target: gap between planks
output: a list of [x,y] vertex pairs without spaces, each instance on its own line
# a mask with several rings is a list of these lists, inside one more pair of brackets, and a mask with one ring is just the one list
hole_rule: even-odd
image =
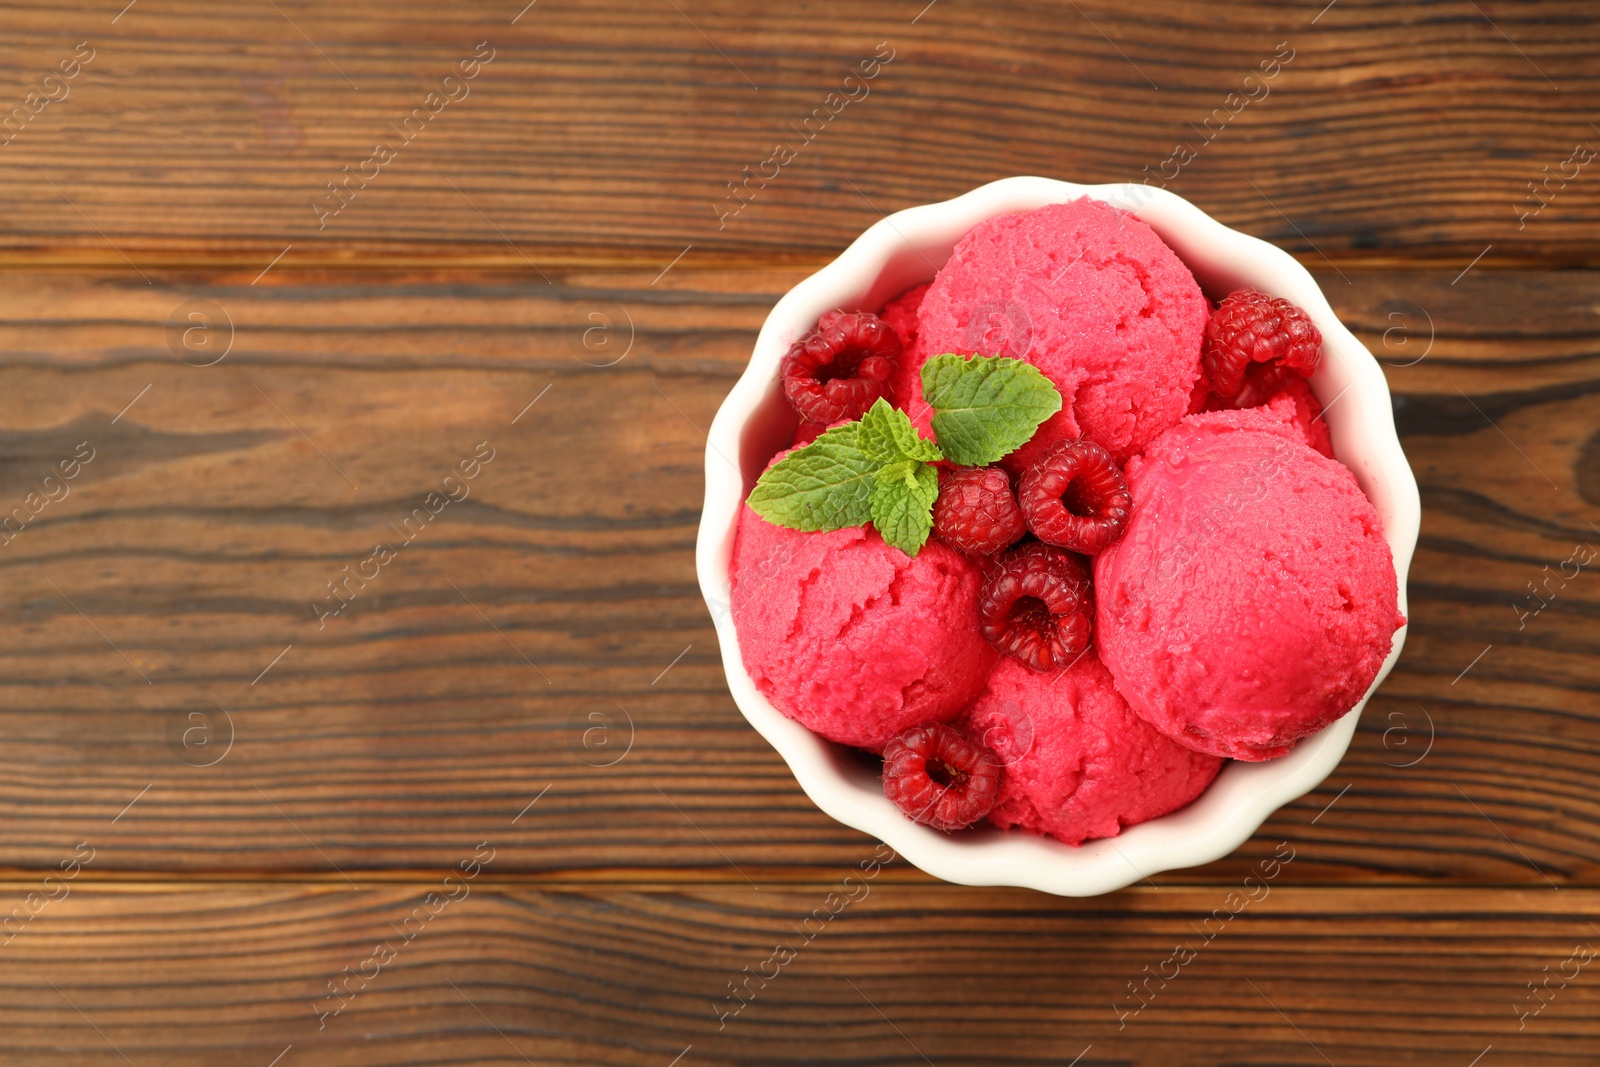
[[[364,247],[296,252],[275,265],[262,284],[286,273],[324,272],[378,274],[431,270],[529,274],[529,258],[485,248],[427,249]],[[172,251],[132,248],[129,254],[146,273],[179,275],[240,273],[247,281],[261,274],[261,267],[284,249],[263,247],[220,251]],[[565,273],[647,271],[652,275],[685,250],[681,248],[587,249],[580,252],[524,246],[527,256],[545,268]],[[1398,250],[1388,253],[1333,253],[1330,259],[1312,252],[1290,252],[1306,269],[1317,272],[1332,262],[1339,270],[1361,272],[1458,270],[1472,252],[1451,248]],[[695,246],[693,253],[672,265],[673,271],[726,271],[815,272],[833,260],[834,255],[814,252],[723,251]],[[0,250],[0,272],[128,272],[128,263],[120,255],[89,250]],[[1495,254],[1473,265],[1478,270],[1600,269],[1600,256],[1581,257]]]
[[[473,885],[492,891],[509,892],[573,891],[614,892],[618,890],[667,893],[748,889],[749,884],[735,873],[701,869],[677,873],[653,868],[551,874],[531,873],[481,876]],[[275,871],[184,874],[170,871],[97,871],[85,868],[73,882],[77,888],[107,893],[300,887],[308,890],[331,888],[351,893],[350,882],[334,872]],[[1273,894],[1381,894],[1396,896],[1438,893],[1528,894],[1549,899],[1550,909],[1600,911],[1600,884],[1573,883],[1560,885],[1555,893],[1547,883],[1463,881],[1424,885],[1399,881],[1311,881],[1273,886]],[[1061,897],[1029,890],[1016,890],[1042,900],[1059,900],[1088,906],[1117,898],[1230,893],[1240,884],[1237,877],[1212,880],[1177,880],[1155,885],[1138,883],[1099,897]],[[451,868],[346,872],[362,892],[410,888],[424,890],[436,888],[441,876],[453,873]],[[793,892],[834,889],[851,868],[842,864],[836,869],[820,869],[804,876],[767,874],[750,868],[759,891]],[[1015,890],[1006,886],[969,887],[937,880],[915,869],[884,869],[878,874],[874,884],[941,892],[983,894]],[[13,868],[0,879],[0,897],[38,889],[39,875],[53,873],[53,868]]]

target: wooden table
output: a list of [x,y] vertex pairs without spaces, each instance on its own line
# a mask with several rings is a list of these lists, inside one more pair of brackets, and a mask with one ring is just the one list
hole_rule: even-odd
[[[0,16],[0,265],[0,513],[0,876],[0,1063],[21,1065],[734,1064],[1600,1064],[1600,659],[1600,565],[1574,563],[1600,548],[1600,162],[1600,11],[1572,0],[1195,4],[887,0],[759,6],[704,0],[429,2],[94,0],[86,6],[6,3]],[[943,885],[896,861],[828,923],[801,925],[878,846],[820,814],[731,703],[692,566],[706,425],[741,369],[769,305],[882,214],[1019,172],[1096,182],[1158,176],[1218,218],[1296,253],[1385,367],[1425,506],[1405,652],[1332,778],[1276,815],[1234,856],[1088,901]],[[1269,894],[1232,914],[1245,876],[1291,851]]]

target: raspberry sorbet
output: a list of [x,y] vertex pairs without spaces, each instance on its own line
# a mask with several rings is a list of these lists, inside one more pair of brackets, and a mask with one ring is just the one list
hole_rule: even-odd
[[966,719],[967,732],[993,749],[1006,765],[999,796],[988,818],[1002,828],[1018,827],[1052,836],[1073,846],[1089,839],[1117,836],[1120,830],[1179,809],[1197,797],[1217,775],[1223,762],[1219,757],[1195,752],[1171,740],[1134,715],[1115,688],[1110,674],[1091,651],[1065,671],[1041,673],[1007,658],[1000,661]]
[[[930,356],[945,353],[1010,356],[1034,363],[1061,392],[1064,408],[1040,427],[1033,439],[1002,462],[1021,472],[1055,442],[1084,436],[1105,448],[1120,462],[1141,450],[1185,415],[1200,372],[1200,352],[1209,306],[1190,271],[1148,225],[1128,213],[1097,200],[1085,199],[992,218],[978,224],[962,238],[919,305],[916,350],[906,360],[918,367]],[[926,431],[932,413],[921,397],[919,380],[906,398],[908,414]]]
[[879,752],[893,736],[916,724],[951,719],[973,700],[997,655],[978,632],[976,604],[981,578],[971,561],[938,541],[931,541],[914,558],[889,545],[869,526],[826,532],[801,532],[766,523],[747,504],[741,512],[730,569],[732,612],[744,665],[758,688],[780,712],[831,740]]
[[1406,621],[1397,612],[1397,578],[1377,514],[1348,469],[1309,447],[1291,399],[1262,407],[1190,416],[1127,465],[1134,510],[1124,538],[1096,558],[1097,639],[1100,655],[1134,712],[1163,733],[1197,750],[1250,761],[1269,760],[1345,714],[1367,691],[1391,648],[1393,632]]

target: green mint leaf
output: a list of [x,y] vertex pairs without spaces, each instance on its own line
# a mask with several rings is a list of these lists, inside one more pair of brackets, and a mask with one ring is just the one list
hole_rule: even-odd
[[921,437],[904,412],[894,408],[880,397],[861,419],[859,443],[861,450],[871,458],[881,463],[891,463],[900,459],[931,461],[945,458],[936,444]]
[[878,471],[870,500],[872,520],[885,542],[912,556],[916,556],[927,540],[932,527],[931,509],[939,490],[937,470],[932,464],[912,459],[901,459],[886,465]]
[[1034,365],[1012,358],[941,354],[928,359],[921,370],[924,397],[934,409],[932,424],[943,454],[960,465],[979,466],[991,464],[1028,442],[1040,424],[1061,409],[1062,397],[1052,384]]
[[864,524],[872,519],[871,500],[880,463],[867,456],[859,446],[860,423],[854,422],[825,431],[814,442],[790,454],[763,473],[748,498],[748,503],[764,520],[783,527],[810,532],[835,530]]
[[937,445],[920,437],[906,414],[880,398],[860,420],[826,431],[811,444],[790,454],[763,474],[747,500],[760,517],[776,525],[808,532],[832,530],[872,523],[888,543],[913,556],[919,552],[932,530],[931,508],[938,492],[938,473],[931,461],[944,458]]

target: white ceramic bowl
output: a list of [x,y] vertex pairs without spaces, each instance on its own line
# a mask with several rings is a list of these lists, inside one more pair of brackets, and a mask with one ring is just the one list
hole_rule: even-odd
[[[968,229],[988,217],[1091,196],[1134,211],[1176,251],[1213,301],[1242,285],[1287,298],[1308,311],[1323,335],[1323,361],[1310,383],[1324,406],[1336,456],[1351,470],[1377,510],[1394,558],[1404,612],[1406,576],[1418,536],[1421,507],[1415,480],[1398,442],[1386,381],[1373,355],[1338,321],[1312,276],[1289,254],[1258,239],[1229,229],[1175,194],[1141,185],[1084,186],[1037,177],[1014,177],[986,185],[952,200],[903,210],[873,225],[834,261],[796,286],[774,306],[759,335],[748,367],[719,410],[710,430],[706,461],[706,499],[697,542],[697,575],[716,624],[730,691],[746,718],[786,760],[805,793],[829,816],[884,841],[913,864],[936,877],[965,885],[1014,885],[1066,896],[1089,896],[1116,890],[1155,872],[1198,865],[1226,856],[1248,838],[1276,808],[1314,789],[1329,775],[1347,749],[1365,701],[1281,758],[1261,763],[1229,762],[1208,790],[1188,808],[1076,848],[1036,835],[983,828],[950,835],[911,822],[884,796],[877,776],[860,758],[780,714],[757,689],[744,669],[729,606],[729,561],[741,500],[772,455],[788,444],[797,421],[778,389],[778,364],[790,345],[830,309],[873,310],[910,286],[930,280]],[[1372,688],[1386,677],[1402,649],[1402,629]]]

